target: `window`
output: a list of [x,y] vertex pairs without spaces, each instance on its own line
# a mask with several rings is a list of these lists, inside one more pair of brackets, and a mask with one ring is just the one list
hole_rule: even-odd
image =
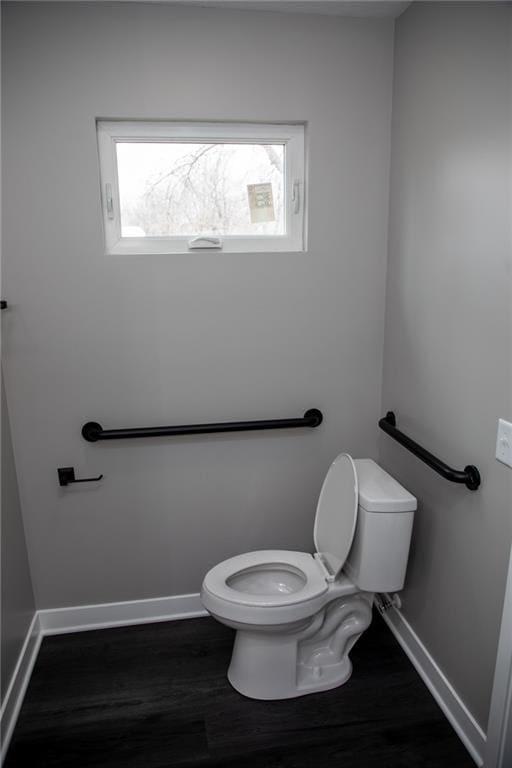
[[221,250],[230,252],[303,251],[304,189],[304,126],[233,123],[194,123],[99,121],[97,125],[106,245],[108,254],[182,253],[197,250]]

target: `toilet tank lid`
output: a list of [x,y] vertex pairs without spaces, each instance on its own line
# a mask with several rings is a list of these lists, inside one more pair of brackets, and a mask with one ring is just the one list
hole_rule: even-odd
[[354,462],[357,470],[359,493],[359,505],[367,511],[376,512],[403,512],[417,510],[417,499],[410,493],[374,461],[370,459],[356,459]]

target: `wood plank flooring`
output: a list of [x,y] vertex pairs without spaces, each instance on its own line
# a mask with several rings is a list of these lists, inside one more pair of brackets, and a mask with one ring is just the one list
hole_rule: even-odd
[[5,768],[235,768],[457,768],[474,768],[473,762],[379,615],[352,651],[354,670],[351,680],[336,690],[284,701],[262,702],[246,699],[233,690],[226,679],[234,632],[209,618],[169,622],[45,637],[6,760]]

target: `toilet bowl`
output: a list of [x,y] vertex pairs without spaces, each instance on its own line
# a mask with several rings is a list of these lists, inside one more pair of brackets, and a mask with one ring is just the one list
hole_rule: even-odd
[[354,460],[347,454],[340,454],[331,465],[324,481],[317,506],[314,528],[315,554],[284,550],[262,550],[238,555],[216,565],[205,576],[201,592],[203,605],[215,619],[237,630],[227,678],[236,690],[248,697],[267,700],[289,698],[336,687],[349,680],[352,670],[349,654],[354,644],[371,622],[374,592],[398,591],[403,586],[416,499],[370,459]]

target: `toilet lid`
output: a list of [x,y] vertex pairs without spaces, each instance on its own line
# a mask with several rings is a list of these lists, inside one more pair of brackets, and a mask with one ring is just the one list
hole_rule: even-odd
[[342,453],[332,463],[325,478],[320,494],[316,511],[314,529],[314,541],[316,549],[328,571],[335,577],[341,570],[350,551],[356,527],[358,504],[358,483],[356,467],[350,455]]

